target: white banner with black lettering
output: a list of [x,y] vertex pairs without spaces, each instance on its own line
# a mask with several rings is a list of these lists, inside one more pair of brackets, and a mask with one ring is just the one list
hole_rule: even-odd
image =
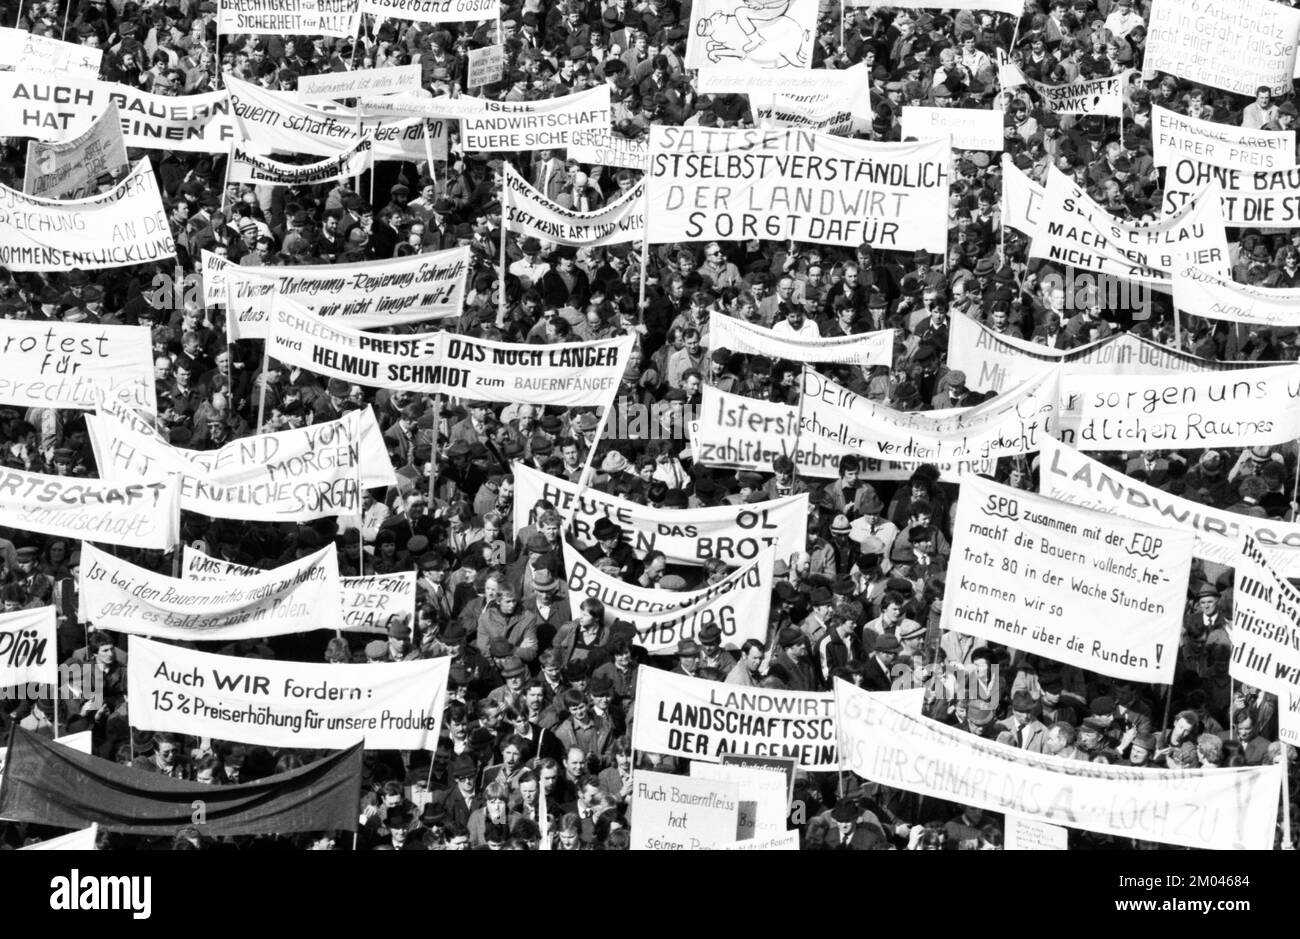
[[504,48],[501,43],[469,49],[467,65],[466,87],[472,89],[502,81],[504,62]]
[[540,346],[514,344],[445,333],[395,337],[379,336],[333,326],[298,305],[280,301],[275,307],[267,352],[286,363],[362,385],[396,385],[416,391],[507,402],[529,401],[536,404],[610,405],[626,369],[635,337]]
[[374,14],[380,19],[411,20],[432,23],[478,21],[499,16],[501,11],[496,0],[360,0],[360,8],[362,12]]
[[[344,631],[386,635],[391,627],[402,625],[413,627],[416,596],[416,575],[413,570],[393,573],[340,577],[341,614]],[[187,545],[183,549],[182,578],[200,581],[209,581],[232,577],[256,575],[262,573],[260,569],[209,556]]]
[[156,391],[153,376],[153,350],[149,327],[0,319],[0,361],[4,361],[0,381],[0,403],[26,407],[89,410],[98,408],[102,396],[136,409],[156,413]]
[[709,340],[712,348],[765,356],[773,359],[812,363],[850,364],[867,368],[880,365],[888,366],[892,364],[896,330],[889,329],[844,336],[809,338],[776,332],[763,326],[720,313],[712,313],[709,320]]
[[942,627],[1110,676],[1134,681],[1172,684],[1194,540],[1193,533],[1084,509],[976,477],[964,480],[955,518],[942,615]]
[[1002,151],[1004,142],[1004,115],[1002,111],[970,108],[934,107],[905,105],[902,109],[900,124],[902,136],[926,140],[937,138],[951,139],[950,146],[957,149]]
[[1178,212],[1201,197],[1197,194],[1209,183],[1218,187],[1224,223],[1231,226],[1300,229],[1300,168],[1271,171],[1253,171],[1210,166],[1185,157],[1178,157],[1166,170],[1162,211],[1167,215]]
[[593,525],[601,518],[609,518],[623,528],[624,537],[640,557],[650,550],[663,551],[670,563],[699,564],[714,556],[734,566],[756,559],[768,545],[774,547],[778,558],[787,559],[794,553],[806,550],[808,496],[800,494],[742,506],[722,506],[682,510],[652,508],[588,488],[582,490],[574,483],[545,474],[522,463],[514,463],[517,510],[514,514],[514,535],[529,524],[529,515],[539,499],[547,499],[565,519],[572,513],[574,532],[581,548],[594,545]]
[[359,665],[286,662],[201,653],[141,638],[132,641],[128,672],[128,704],[133,728],[216,738],[260,746],[339,750],[364,737],[367,748],[399,750],[436,749],[451,658]]
[[[773,463],[780,455],[791,458],[800,476],[825,479],[838,479],[841,458],[855,455],[866,464],[858,475],[863,480],[908,479],[917,464],[861,457],[862,445],[837,409],[806,408],[801,415],[799,407],[730,394],[707,385],[702,388],[701,417],[691,432],[692,459],[699,465],[762,473],[774,472]],[[943,479],[956,483],[968,473],[992,474],[996,464],[993,460],[961,461],[937,464]],[[943,416],[947,411],[930,411],[931,416]]]
[[882,785],[995,812],[1010,812],[1051,823],[1131,839],[1206,849],[1237,850],[1272,850],[1282,778],[1279,766],[1180,770],[1100,764],[1046,755],[1005,745],[900,709],[889,697],[871,694],[837,679],[834,686],[842,768]]
[[1072,115],[1101,115],[1119,118],[1122,114],[1124,101],[1123,96],[1131,70],[1126,70],[1117,75],[1091,79],[1083,79],[1068,83],[1053,85],[1029,79],[1013,62],[999,67],[999,79],[1004,88],[1015,85],[1031,87],[1037,94],[1044,109],[1055,114]]
[[1243,284],[1205,272],[1192,264],[1174,273],[1173,284],[1173,302],[1178,309],[1191,315],[1225,321],[1288,329],[1300,327],[1300,288],[1268,288]]
[[265,339],[269,332],[272,305],[278,298],[302,306],[321,319],[360,329],[412,324],[459,316],[463,310],[465,286],[469,269],[469,247],[461,247],[389,260],[339,264],[250,267],[230,264],[226,259],[204,249],[202,255],[205,304],[225,304],[230,339]]
[[158,261],[173,263],[177,253],[155,175],[147,159],[139,161],[125,179],[109,191],[79,200],[62,201],[29,196],[0,184],[0,265],[16,272],[68,271],[73,268],[94,270],[143,264]]
[[97,80],[102,64],[103,50],[83,44],[68,42],[16,28],[0,27],[0,66],[13,69],[18,73],[63,76],[88,80]]
[[1151,223],[1122,222],[1109,213],[1070,178],[1052,166],[1049,171],[1039,223],[1031,238],[1029,257],[1045,259],[1139,283],[1154,285],[1169,284],[1173,271],[1189,264],[1226,275],[1229,269],[1229,258],[1218,186],[1207,185],[1177,213]]
[[503,169],[503,222],[509,231],[564,245],[593,247],[643,240],[645,232],[644,184],[640,183],[601,208],[589,211],[579,211],[561,206],[544,196],[506,163]]
[[136,476],[134,481],[116,483],[79,477],[38,474],[5,468],[0,470],[0,525],[24,531],[152,550],[167,550],[178,543],[180,499],[176,478],[155,474],[152,478]]
[[1039,224],[1045,192],[1044,187],[1031,178],[1016,166],[1009,155],[1004,154],[1002,161],[1003,197],[1002,206],[1002,217],[1005,224],[1031,237]]
[[1231,568],[1238,563],[1242,535],[1248,533],[1269,552],[1271,562],[1284,576],[1300,578],[1300,524],[1252,516],[1188,500],[1156,488],[1108,467],[1071,447],[1047,438],[1043,443],[1040,462],[1040,492],[1055,499],[1148,525],[1177,527],[1194,535],[1193,555]]
[[111,102],[103,115],[80,134],[64,142],[42,142],[34,139],[28,142],[23,191],[29,195],[50,199],[65,200],[86,198],[99,192],[100,180],[106,177],[109,184],[114,186],[125,178],[131,170],[123,138],[117,105]]
[[1082,401],[1077,447],[1084,450],[1202,449],[1209,447],[1245,447],[1284,443],[1300,436],[1300,364],[1262,367],[1228,373],[1112,376],[1102,386],[1082,376],[1066,376],[1062,381],[1063,393],[1078,394]]
[[[56,607],[48,605],[0,614],[0,690],[46,686],[46,692],[33,697],[51,697],[59,682]],[[6,697],[23,697],[9,691]]]
[[652,655],[673,655],[681,640],[698,640],[700,629],[715,625],[721,630],[723,646],[737,651],[747,639],[766,640],[775,554],[768,548],[754,560],[731,572],[722,580],[700,590],[680,593],[658,589],[649,589],[624,582],[600,571],[566,541],[563,548],[568,593],[571,605],[580,597],[595,597],[605,604],[607,623],[621,620],[632,624],[637,629],[637,642]]
[[801,130],[733,130],[653,125],[650,129],[650,171],[646,178],[648,237],[652,243],[743,239],[794,240],[849,246],[869,242],[877,249],[946,251],[950,149],[947,139],[902,143],[870,142]]
[[298,76],[297,93],[300,101],[313,102],[360,97],[366,95],[403,94],[417,92],[421,86],[421,64],[362,69]]
[[358,176],[371,168],[374,144],[373,137],[365,137],[345,151],[317,162],[306,164],[287,163],[257,154],[240,145],[232,146],[227,173],[227,182],[248,183],[272,186],[296,186],[315,185]]
[[636,804],[636,827],[629,844],[630,850],[712,850],[736,840],[741,805],[740,788],[735,782],[662,773],[636,769],[633,773],[633,790],[630,797]]
[[1276,95],[1290,95],[1296,62],[1297,38],[1300,34],[1300,10],[1268,0],[1152,0],[1143,64],[1147,70],[1171,73],[1184,79],[1253,98],[1258,86],[1268,86]]
[[603,83],[595,88],[561,97],[526,101],[486,101],[484,113],[463,118],[460,123],[462,144],[465,152],[540,150],[567,146],[570,132],[607,130],[611,122],[609,85]]
[[151,94],[124,84],[60,76],[0,72],[0,135],[31,137],[42,141],[62,141],[85,130],[104,113],[110,103],[117,103],[124,141],[128,147],[189,152],[225,153],[240,136],[224,90],[182,97]]
[[804,408],[825,409],[829,430],[865,456],[909,462],[944,462],[979,461],[1023,454],[1037,450],[1043,437],[1047,436],[1057,411],[1060,376],[1058,367],[1048,367],[1034,377],[981,404],[940,414],[899,411],[858,395],[805,366],[802,381],[803,394],[808,395]]
[[249,34],[320,35],[349,39],[356,36],[359,16],[357,0],[238,0],[218,0],[217,28],[220,33],[231,35]]
[[869,71],[863,62],[833,73],[839,81],[833,90],[806,92],[785,90],[769,95],[750,92],[751,109],[760,126],[766,128],[793,127],[848,137],[858,131],[869,131],[874,117],[871,100]]
[[1288,695],[1300,692],[1300,592],[1274,569],[1259,543],[1248,533],[1242,536],[1233,587],[1232,652],[1229,670],[1232,677],[1278,696],[1280,707],[1289,705]]
[[86,543],[82,547],[79,583],[80,618],[99,628],[145,636],[184,641],[227,641],[341,628],[338,560],[332,544],[313,554],[265,572],[215,581],[180,580],[138,567]]
[[636,139],[627,138],[607,128],[590,131],[582,130],[570,130],[567,148],[568,157],[585,164],[629,168],[644,172],[648,170],[649,162],[648,140],[644,136]]
[[1281,170],[1295,168],[1296,134],[1294,130],[1281,131],[1251,129],[1193,118],[1153,104],[1151,111],[1152,155],[1156,166],[1168,166],[1180,159],[1190,159],[1205,164],[1236,170]]

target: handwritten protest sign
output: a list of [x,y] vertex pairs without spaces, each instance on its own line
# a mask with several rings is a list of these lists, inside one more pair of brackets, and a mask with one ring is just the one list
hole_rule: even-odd
[[1177,770],[1099,764],[1040,754],[1005,745],[903,710],[886,695],[872,695],[836,678],[834,690],[844,768],[879,784],[997,812],[1008,812],[1059,825],[1159,843],[1220,850],[1271,850],[1281,783],[1279,767]]
[[362,12],[374,14],[382,18],[437,23],[475,21],[492,18],[500,14],[499,6],[493,0],[360,0],[360,8]]
[[79,200],[63,201],[31,196],[0,185],[0,264],[16,272],[66,271],[75,268],[93,270],[174,260],[176,249],[155,176],[147,159],[138,162],[124,180],[108,191]]
[[1121,679],[1172,684],[1194,538],[1190,531],[1141,523],[1085,509],[974,477],[964,481],[955,519],[941,626]]
[[1249,533],[1261,547],[1269,551],[1270,560],[1284,576],[1300,578],[1300,524],[1252,516],[1179,497],[1127,476],[1068,446],[1047,438],[1042,444],[1040,467],[1040,492],[1055,499],[1153,526],[1175,526],[1192,533],[1195,539],[1193,550],[1194,556],[1232,567],[1237,564],[1242,534]]
[[[413,570],[393,573],[340,577],[341,614],[344,631],[386,635],[391,628],[402,625],[413,626],[416,595],[416,575]],[[261,574],[260,569],[209,556],[187,545],[183,550],[182,577],[195,580],[218,580],[223,578]]]
[[568,156],[582,163],[595,165],[625,167],[645,172],[649,165],[648,140],[644,137],[633,139],[616,134],[607,128],[592,130],[570,130],[567,148]]
[[1068,850],[1068,828],[1009,813],[1006,816],[1005,837],[1005,850]]
[[509,163],[504,165],[502,191],[503,221],[508,230],[561,244],[580,246],[598,246],[642,240],[645,231],[644,184],[640,183],[601,208],[584,212],[566,208],[545,197],[518,174]]
[[1117,75],[1091,79],[1084,79],[1062,84],[1049,84],[1029,79],[1016,65],[1008,63],[999,67],[999,79],[1004,88],[1016,86],[1032,87],[1037,94],[1044,110],[1057,114],[1104,115],[1118,118],[1123,114],[1123,94],[1132,70],[1126,70]]
[[1240,557],[1234,566],[1236,577],[1233,590],[1232,655],[1228,670],[1235,679],[1279,696],[1279,703],[1287,700],[1287,695],[1300,692],[1300,592],[1274,569],[1255,538],[1248,532],[1242,536]]
[[1300,194],[1295,193],[1300,184],[1300,168],[1270,171],[1233,169],[1211,166],[1186,157],[1174,158],[1167,170],[1162,209],[1167,214],[1176,213],[1195,203],[1200,190],[1210,183],[1218,187],[1224,224],[1236,226],[1262,226],[1270,228],[1300,228]]
[[340,38],[351,38],[356,35],[359,13],[357,0],[224,0],[219,1],[217,15],[218,31],[225,34],[325,35]]
[[1191,315],[1226,321],[1272,327],[1300,328],[1300,288],[1268,288],[1244,284],[1203,271],[1192,264],[1174,272],[1173,285],[1173,301],[1177,308]]
[[824,90],[801,91],[783,88],[769,95],[747,88],[753,114],[761,127],[795,127],[848,137],[858,131],[869,130],[874,116],[871,100],[871,86],[869,70],[863,62],[849,68],[835,71],[836,84]]
[[152,367],[152,342],[149,328],[139,327],[6,319],[0,322],[0,352],[5,364],[0,379],[0,402],[28,407],[53,407],[87,410],[99,407],[101,395],[127,406],[152,413],[156,412],[156,396]]
[[0,65],[15,69],[17,73],[54,75],[95,81],[102,66],[103,50],[84,44],[62,41],[51,36],[39,35],[24,29],[0,27]]
[[999,151],[1003,149],[1004,137],[1004,114],[999,110],[941,107],[908,106],[903,106],[900,124],[903,138],[913,137],[922,140],[938,138],[951,138],[951,146],[955,148]]
[[1077,445],[1084,450],[1133,450],[1167,448],[1246,447],[1282,443],[1300,436],[1300,365],[1264,366],[1232,373],[1113,376],[1103,389],[1081,377],[1068,376],[1061,382],[1064,393],[1079,395],[1082,402]]
[[1290,94],[1300,28],[1300,10],[1266,0],[1153,0],[1143,63],[1147,70],[1171,73],[1188,80],[1252,97],[1259,85],[1268,86],[1276,94]]
[[1036,451],[1057,410],[1059,370],[1053,367],[980,405],[936,415],[931,412],[904,412],[882,405],[854,393],[810,369],[804,368],[802,390],[807,397],[805,405],[837,422],[828,429],[843,438],[840,442],[869,456],[902,461],[958,463],[963,460],[984,460]]
[[1002,216],[1005,224],[1027,235],[1032,235],[1039,225],[1045,192],[1043,187],[1028,176],[1013,163],[1009,155],[1004,154],[1002,161],[1003,194],[1002,207]]
[[685,510],[657,509],[589,488],[580,491],[577,484],[542,473],[524,463],[513,463],[516,486],[516,502],[521,508],[513,517],[515,536],[528,524],[528,512],[541,498],[550,501],[565,519],[572,515],[575,536],[580,546],[594,545],[593,525],[599,518],[609,518],[623,527],[624,536],[639,556],[651,550],[663,551],[670,563],[699,564],[714,556],[733,566],[755,560],[767,546],[774,547],[779,558],[787,558],[806,547],[807,495],[802,494],[745,506],[722,506]]
[[568,573],[567,590],[570,597],[593,597],[604,602],[607,622],[622,621],[632,624],[637,630],[637,643],[651,654],[675,654],[679,641],[698,640],[700,629],[715,625],[721,632],[721,644],[735,651],[748,639],[766,640],[774,556],[769,550],[716,583],[697,591],[679,592],[645,588],[627,583],[602,572],[589,562],[566,541],[563,546],[565,568]]
[[724,844],[715,845],[713,850],[730,850],[746,851],[755,850],[759,851],[790,850],[795,851],[800,850],[800,840],[798,831],[789,831],[777,836],[766,838],[756,838]]
[[49,143],[33,140],[28,143],[23,192],[29,195],[58,200],[80,199],[99,193],[101,180],[107,182],[110,188],[123,180],[130,172],[117,105],[111,102],[104,114],[82,133],[65,142]]
[[421,66],[417,63],[409,65],[354,70],[342,72],[327,72],[315,75],[302,75],[298,77],[297,90],[299,99],[304,102],[314,102],[350,98],[358,98],[364,95],[379,95],[415,92],[421,87]]
[[373,137],[366,137],[344,152],[310,164],[285,163],[252,152],[242,146],[236,145],[231,149],[227,181],[277,186],[296,186],[313,185],[358,176],[370,168],[374,145]]
[[136,477],[134,482],[115,483],[77,477],[39,474],[0,468],[0,525],[51,535],[147,549],[168,550],[179,540],[179,490],[176,480],[159,474],[151,478]]
[[128,670],[128,703],[134,728],[176,732],[272,747],[344,749],[363,737],[369,749],[434,750],[438,739],[450,662],[448,657],[408,662],[348,665],[283,662],[209,654],[138,638],[132,641]]
[[1282,170],[1296,167],[1296,135],[1294,130],[1256,130],[1190,117],[1153,104],[1151,112],[1152,155],[1156,166],[1167,166],[1184,157],[1201,163],[1236,170]]
[[87,543],[83,544],[79,583],[81,618],[102,628],[144,636],[189,641],[227,641],[341,627],[337,556],[332,545],[281,567],[245,577],[214,581],[178,580],[130,564]]
[[782,838],[786,835],[788,803],[785,775],[766,770],[725,763],[709,763],[697,760],[691,762],[690,772],[693,779],[708,779],[736,784],[739,795],[736,836],[737,841],[756,839],[764,841]]
[[55,606],[48,605],[0,614],[0,689],[13,689],[44,686],[50,689],[42,698],[54,695],[53,689],[58,683],[58,649]]
[[130,147],[191,152],[226,153],[239,134],[224,91],[177,97],[151,94],[124,84],[63,76],[0,72],[0,135],[25,136],[44,141],[61,141],[83,132],[101,116],[110,104],[117,104],[125,144]]
[[469,49],[466,87],[473,89],[498,82],[502,79],[504,62],[504,48],[501,43]]
[[633,792],[636,820],[632,841],[632,850],[708,850],[736,840],[737,820],[740,803],[738,787],[735,783],[712,779],[665,774],[637,769],[633,775]]
[[879,249],[944,251],[947,240],[947,198],[951,152],[946,139],[896,144],[861,141],[801,130],[732,130],[652,125],[650,135],[650,172],[646,178],[648,237],[652,243],[725,239],[787,239],[848,246],[868,242]]

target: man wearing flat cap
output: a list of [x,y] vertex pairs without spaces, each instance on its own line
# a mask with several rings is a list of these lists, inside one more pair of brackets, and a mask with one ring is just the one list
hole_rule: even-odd
[[769,675],[781,681],[786,689],[797,691],[822,691],[823,685],[806,637],[798,628],[786,627],[779,632],[777,640],[779,648],[772,657]]

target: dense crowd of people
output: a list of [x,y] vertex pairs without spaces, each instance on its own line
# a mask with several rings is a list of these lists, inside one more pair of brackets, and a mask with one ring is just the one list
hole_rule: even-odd
[[[225,155],[132,149],[155,168],[177,247],[176,264],[40,274],[0,272],[0,317],[151,327],[160,428],[176,446],[207,451],[246,435],[292,428],[372,407],[399,483],[365,493],[363,514],[296,525],[237,522],[183,513],[182,541],[223,559],[269,569],[335,544],[341,574],[418,572],[415,620],[380,639],[322,632],[200,647],[234,656],[348,664],[451,656],[448,704],[434,752],[367,751],[358,832],[212,839],[191,828],[171,839],[103,835],[104,846],[148,848],[537,849],[544,834],[556,850],[628,848],[634,818],[633,767],[685,773],[686,760],[632,750],[629,726],[639,665],[737,685],[825,692],[836,677],[873,691],[924,684],[926,716],[1012,747],[1088,761],[1158,768],[1256,765],[1280,760],[1278,698],[1229,679],[1233,571],[1198,560],[1190,584],[1175,681],[1169,688],[1121,681],[939,628],[958,487],[922,464],[905,480],[879,480],[866,460],[843,458],[835,480],[806,478],[784,457],[766,474],[718,470],[694,462],[684,430],[705,385],[764,400],[797,403],[800,363],[737,353],[710,341],[710,317],[727,314],[803,338],[897,329],[893,367],[824,369],[857,394],[905,411],[974,405],[991,394],[946,362],[952,318],[967,317],[1003,335],[1068,350],[1125,331],[1173,345],[1176,313],[1163,293],[1116,305],[1099,290],[1065,290],[1066,269],[1027,256],[1027,235],[1003,225],[1000,154],[954,152],[947,255],[757,240],[649,245],[643,270],[639,243],[580,249],[506,235],[507,266],[499,266],[501,169],[507,162],[560,206],[593,210],[636,183],[640,170],[579,164],[561,151],[464,153],[453,124],[445,163],[381,163],[359,180],[299,188],[223,184]],[[653,124],[755,127],[754,104],[743,94],[701,94],[685,60],[691,5],[671,0],[502,4],[500,24],[364,20],[358,38],[216,34],[214,2],[39,1],[2,6],[7,25],[104,49],[102,78],[164,96],[219,91],[222,71],[282,92],[313,73],[417,64],[428,92],[524,102],[609,85],[614,132],[636,140]],[[856,137],[898,142],[903,105],[1004,109],[1006,154],[1040,183],[1051,165],[1067,173],[1119,219],[1153,219],[1160,211],[1162,175],[1152,162],[1152,106],[1236,126],[1292,129],[1297,108],[1263,91],[1252,100],[1143,69],[1148,3],[1129,0],[1026,0],[1024,14],[821,5],[812,64],[817,70],[867,65],[874,119]],[[445,327],[483,339],[542,344],[632,335],[636,341],[609,426],[643,431],[598,436],[594,409],[429,398],[399,388],[355,386],[264,358],[261,341],[228,342],[224,309],[203,305],[200,260],[205,249],[243,266],[373,262],[463,245],[472,249],[464,312]],[[681,643],[673,656],[650,656],[599,599],[568,595],[559,506],[515,500],[515,462],[576,482],[590,461],[590,487],[652,506],[683,510],[809,493],[807,547],[777,561],[767,639],[727,649],[715,627]],[[131,729],[126,703],[128,640],[77,619],[78,542],[0,526],[4,612],[54,603],[59,611],[59,660],[93,664],[102,679],[89,698],[4,702],[0,722],[48,734],[91,730],[95,754],[168,776],[224,786],[270,776],[320,755]],[[1000,816],[835,774],[799,772],[789,815],[805,849],[999,849]],[[1253,516],[1295,520],[1297,451],[1293,445],[1230,450],[1100,453],[1098,459],[1181,498]],[[81,412],[0,406],[0,457],[9,468],[63,475],[99,475]],[[579,547],[596,568],[637,586],[689,590],[727,575],[722,560],[691,567],[635,552],[612,521]],[[1001,89],[996,68],[1003,55],[1041,83],[1126,75],[1124,118],[1056,115],[1031,88]],[[1296,332],[1182,318],[1181,350],[1211,360],[1296,360]],[[1300,285],[1297,230],[1229,230],[1235,280],[1272,287]],[[468,51],[500,41],[505,50],[501,82],[466,87]],[[8,138],[0,152],[0,182],[21,190],[27,141]],[[997,480],[1036,491],[1036,459],[999,460]],[[1134,841],[1072,830],[1074,848],[1130,848]],[[131,563],[171,574],[171,555],[117,548]],[[52,833],[37,826],[0,823],[6,847]]]

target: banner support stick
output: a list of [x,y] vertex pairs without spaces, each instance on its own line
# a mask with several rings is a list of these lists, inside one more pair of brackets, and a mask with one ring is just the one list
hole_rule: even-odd
[[257,433],[263,433],[262,428],[265,422],[266,386],[267,381],[266,376],[269,364],[269,342],[264,344],[264,351],[260,376],[259,404],[258,405],[258,422]]
[[431,431],[430,470],[428,491],[429,511],[432,512],[432,505],[434,500],[435,486],[438,473],[438,436],[441,419],[442,400],[441,395],[435,394],[433,398],[433,407],[434,411]]
[[499,254],[498,291],[498,308],[497,324],[499,328],[504,328],[506,313],[506,286],[507,263],[506,240],[506,223],[508,192],[508,188],[503,185],[502,192],[502,211]]
[[1294,850],[1294,835],[1292,829],[1291,806],[1289,776],[1289,753],[1290,745],[1284,741],[1279,741],[1281,748],[1282,781],[1281,790],[1282,814],[1282,829],[1281,850]]
[[70,0],[65,8],[65,14],[61,33],[60,37],[61,41],[66,41],[66,33],[71,7],[71,0]]

